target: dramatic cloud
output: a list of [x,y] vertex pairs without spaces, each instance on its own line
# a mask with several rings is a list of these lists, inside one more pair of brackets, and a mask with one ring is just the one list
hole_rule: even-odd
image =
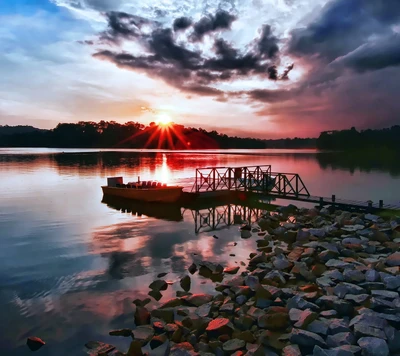
[[206,16],[202,18],[196,23],[195,23],[193,27],[194,31],[192,34],[191,39],[194,41],[199,41],[203,39],[204,35],[219,30],[223,30],[230,29],[231,25],[236,18],[234,15],[232,15],[225,11],[218,11],[215,16],[211,15]]
[[[222,38],[215,38],[213,49],[214,54],[188,49],[185,45],[176,43],[174,31],[169,28],[162,28],[157,24],[129,14],[112,12],[106,14],[108,29],[101,37],[108,38],[111,42],[118,43],[121,39],[137,41],[143,44],[146,55],[136,55],[121,51],[102,50],[94,54],[94,57],[115,63],[119,67],[143,72],[153,77],[158,77],[173,86],[183,91],[200,95],[220,96],[223,92],[213,87],[218,83],[252,75],[258,76],[265,79],[279,80],[278,69],[275,62],[279,62],[279,48],[277,44],[278,40],[272,33],[271,26],[263,25],[260,37],[252,41],[249,45],[249,50],[243,54],[231,44]],[[220,29],[229,29],[236,17],[224,11],[218,11],[215,16],[211,15],[201,18],[198,22],[193,24],[193,31],[188,37],[197,41],[202,39],[205,34],[209,34]],[[192,26],[190,19],[182,17],[174,20],[173,27],[175,32]],[[152,25],[153,29],[150,34],[141,33],[141,28],[145,25]],[[290,70],[286,69],[283,76],[286,80]]]
[[396,34],[375,42],[370,42],[363,45],[343,57],[339,58],[334,64],[340,64],[353,69],[358,72],[373,71],[382,69],[387,67],[400,66],[400,34]]
[[191,19],[187,17],[182,17],[175,19],[173,24],[173,28],[175,32],[182,30],[186,30],[188,28],[192,25],[192,19]]
[[310,23],[307,27],[296,29],[292,31],[292,37],[289,43],[289,49],[291,53],[299,55],[316,55],[329,61],[346,54],[354,50],[367,41],[372,35],[377,36],[387,34],[391,32],[390,25],[394,24],[400,20],[400,1],[396,0],[387,0],[383,1],[371,0],[331,0],[324,8],[316,20]]
[[141,30],[143,26],[150,25],[154,27],[157,26],[157,22],[146,19],[139,16],[128,14],[124,12],[118,12],[112,11],[105,14],[108,22],[108,29],[104,32],[102,34],[100,38],[111,42],[119,43],[123,39],[133,39],[138,38],[142,36]]

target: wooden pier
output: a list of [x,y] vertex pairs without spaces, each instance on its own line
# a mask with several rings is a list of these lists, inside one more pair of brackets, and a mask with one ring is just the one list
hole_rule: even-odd
[[335,195],[328,197],[312,196],[300,176],[295,173],[290,173],[272,172],[271,165],[263,165],[259,166],[233,167],[214,167],[200,168],[196,169],[195,180],[190,192],[185,192],[185,200],[210,200],[222,198],[229,196],[243,200],[252,197],[257,197],[261,199],[282,199],[317,204],[322,207],[327,205],[346,210],[363,211],[371,212],[383,210],[395,210],[400,212],[400,205],[386,204],[381,200],[378,202],[337,199]]

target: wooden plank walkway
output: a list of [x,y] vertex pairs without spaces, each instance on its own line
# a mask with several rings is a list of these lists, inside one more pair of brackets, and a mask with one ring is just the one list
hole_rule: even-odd
[[296,201],[300,201],[318,204],[327,205],[339,206],[346,207],[364,209],[372,208],[374,210],[396,210],[400,211],[400,205],[390,204],[385,204],[381,205],[378,203],[372,203],[371,205],[366,201],[349,200],[343,199],[335,199],[327,197],[309,196],[301,196],[297,197],[293,196],[274,194],[266,194],[264,195],[276,198]]

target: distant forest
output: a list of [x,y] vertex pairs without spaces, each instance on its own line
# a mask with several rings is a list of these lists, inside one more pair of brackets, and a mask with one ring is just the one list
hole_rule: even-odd
[[65,148],[123,148],[198,149],[263,149],[267,148],[288,149],[317,148],[321,150],[364,152],[400,151],[400,126],[394,126],[386,129],[357,131],[354,127],[348,130],[322,132],[318,139],[313,138],[259,139],[228,136],[224,134],[199,128],[184,127],[183,125],[172,124],[168,126],[160,126],[154,123],[147,126],[136,122],[129,122],[122,124],[112,121],[101,121],[97,123],[93,122],[61,123],[51,130],[43,130],[28,126],[0,126],[0,147],[42,147]]
[[134,122],[129,122],[122,124],[112,121],[102,121],[98,123],[93,122],[61,123],[51,130],[40,130],[30,126],[0,126],[0,147],[42,147],[65,148],[123,148],[198,149],[227,149],[231,148],[244,149],[283,148],[291,149],[316,147],[316,139],[308,138],[304,139],[300,138],[270,140],[250,138],[233,137],[214,131],[208,131],[201,128],[187,128],[182,125],[172,124],[168,126],[160,126],[154,123],[147,126]]
[[358,131],[353,127],[349,130],[333,131],[323,132],[316,141],[316,145],[318,149],[338,151],[357,151],[362,152],[379,150],[380,153],[382,150],[393,151],[398,151],[400,148],[400,126],[397,125],[389,128],[378,130],[372,130],[370,129],[362,131]]

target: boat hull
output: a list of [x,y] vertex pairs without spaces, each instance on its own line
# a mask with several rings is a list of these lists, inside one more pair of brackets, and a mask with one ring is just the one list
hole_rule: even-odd
[[159,187],[155,189],[145,189],[123,188],[114,187],[102,186],[103,194],[106,196],[113,196],[118,197],[140,201],[151,202],[161,202],[170,203],[178,201],[182,195],[182,191],[183,187],[171,186],[163,187]]

